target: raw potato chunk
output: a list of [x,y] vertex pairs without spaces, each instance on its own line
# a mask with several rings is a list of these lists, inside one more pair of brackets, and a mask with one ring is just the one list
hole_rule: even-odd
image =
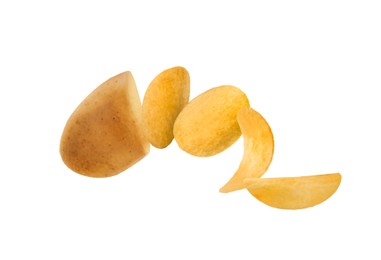
[[173,134],[173,125],[179,113],[188,102],[190,93],[190,80],[189,75],[186,69],[182,67],[174,67],[160,73],[150,84],[144,96],[142,107],[144,128],[146,136],[151,144],[157,148],[165,148],[171,143],[174,137]]
[[215,155],[223,151],[229,147],[240,137],[241,133],[237,120],[237,113],[243,107],[249,107],[249,101],[245,94],[239,88],[232,86],[225,85],[219,87],[213,88],[203,93],[195,98],[181,111],[176,120],[174,126],[174,136],[177,143],[182,150],[192,155],[203,157]]
[[275,178],[249,178],[245,180],[248,185],[248,191],[259,200],[269,206],[281,209],[301,209],[311,207],[321,203],[326,200],[335,193],[339,186],[341,181],[341,176],[338,172],[333,174],[316,175],[310,176]]
[[74,171],[80,174],[92,177],[106,177],[115,175],[130,167],[145,156],[149,151],[149,143],[145,138],[142,127],[142,118],[141,103],[133,77],[130,72],[125,72],[111,78],[98,87],[87,97],[83,101],[76,109],[68,120],[61,137],[60,150],[61,156],[65,164]]
[[242,160],[238,169],[231,179],[220,190],[220,192],[230,192],[241,189],[246,188],[247,184],[243,180],[247,178],[259,178],[266,172],[273,158],[274,144],[273,134],[269,125],[263,117],[256,111],[251,108],[244,107],[238,113],[237,118],[244,140],[244,155]]

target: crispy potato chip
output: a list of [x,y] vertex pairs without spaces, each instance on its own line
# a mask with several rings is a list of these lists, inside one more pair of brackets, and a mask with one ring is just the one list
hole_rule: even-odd
[[147,138],[154,147],[159,148],[165,148],[171,143],[174,137],[173,132],[173,125],[179,113],[189,101],[190,89],[190,79],[188,71],[182,67],[173,67],[162,72],[154,78],[148,87],[145,94],[142,105],[143,121],[145,133]]
[[238,169],[231,179],[220,189],[220,192],[229,192],[245,188],[248,186],[243,180],[247,178],[259,178],[266,172],[272,160],[274,149],[274,141],[272,132],[270,127],[264,118],[256,111],[248,107],[244,107],[238,113],[237,118],[244,140],[244,155],[242,160]]
[[248,186],[248,190],[252,195],[265,204],[272,207],[282,209],[301,209],[311,207],[321,203],[326,200],[335,193],[339,186],[341,181],[341,176],[338,172],[337,173],[329,174],[295,177],[271,178],[251,178],[245,179],[245,182]]
[[240,127],[237,122],[237,113],[243,107],[249,107],[250,105],[246,94],[236,87],[228,85],[225,85],[213,88],[201,94],[188,103],[180,113],[175,121],[173,131],[175,140],[180,148],[184,151],[192,155],[202,157],[213,156],[225,150],[238,140],[241,135]]

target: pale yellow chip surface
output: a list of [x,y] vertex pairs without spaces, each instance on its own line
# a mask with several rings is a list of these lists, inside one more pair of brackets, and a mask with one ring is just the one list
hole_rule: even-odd
[[335,193],[341,182],[341,176],[338,172],[337,173],[329,174],[295,177],[271,178],[247,178],[245,181],[248,186],[248,191],[256,198],[265,204],[272,207],[282,209],[300,209],[312,207],[325,201]]
[[251,108],[245,107],[238,112],[237,118],[244,140],[244,154],[239,167],[233,176],[220,190],[220,192],[229,192],[245,188],[247,187],[247,183],[243,182],[247,178],[259,178],[266,172],[273,158],[274,146],[274,138],[270,126],[262,116],[258,112]]
[[226,85],[217,87],[213,88],[201,94],[188,103],[180,113],[177,118],[174,125],[174,136],[177,143],[182,150],[192,155],[203,157],[215,155],[223,151],[229,147],[242,135],[237,120],[237,113],[243,107],[249,107],[249,101],[245,93],[237,87]]
[[142,105],[143,121],[145,134],[150,143],[157,148],[165,148],[171,143],[174,137],[173,132],[173,125],[179,113],[189,101],[190,89],[190,79],[188,71],[182,67],[173,67],[162,72],[155,77],[147,88]]

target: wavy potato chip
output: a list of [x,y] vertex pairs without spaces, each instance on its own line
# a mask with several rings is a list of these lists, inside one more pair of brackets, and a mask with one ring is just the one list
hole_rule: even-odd
[[220,190],[220,192],[231,192],[237,190],[242,189],[247,187],[247,183],[243,182],[247,178],[259,178],[266,172],[273,158],[274,144],[273,134],[269,125],[263,117],[258,112],[251,108],[245,107],[238,112],[237,119],[239,125],[244,139],[244,154],[238,169],[233,176]]
[[242,135],[237,120],[237,113],[243,107],[249,107],[249,101],[246,95],[238,88],[233,86],[225,85],[213,88],[201,94],[188,103],[178,116],[174,125],[174,136],[177,143],[182,150],[192,155],[203,157],[211,156],[220,153],[229,147]]
[[147,138],[151,144],[157,148],[165,148],[171,143],[174,137],[173,132],[173,125],[179,113],[189,101],[190,89],[190,81],[189,74],[185,68],[181,67],[173,67],[162,72],[154,78],[148,87],[145,94],[142,105],[144,130]]
[[67,122],[62,135],[60,145],[60,154],[65,164],[74,171],[80,174],[91,177],[107,177],[115,175],[125,170],[144,157],[150,151],[150,145],[144,135],[142,127],[142,113],[140,100],[133,76],[130,72],[124,72],[113,77],[102,84],[86,97],[71,115]]
[[245,179],[245,182],[248,186],[248,191],[256,198],[265,204],[272,207],[282,209],[300,209],[312,207],[325,201],[335,193],[341,182],[341,176],[338,172],[337,173],[329,174],[295,177],[271,178],[251,178]]

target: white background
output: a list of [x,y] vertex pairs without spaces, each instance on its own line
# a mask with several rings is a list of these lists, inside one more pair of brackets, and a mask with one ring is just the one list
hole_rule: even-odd
[[[381,10],[379,1],[235,1],[104,1],[0,1],[0,10],[0,259],[281,259],[380,259],[381,205],[380,170],[381,138],[380,116],[381,58]],[[84,97],[105,80],[123,71],[132,70],[142,98],[150,81],[161,71],[177,65],[186,67],[191,75],[191,98],[221,84],[231,84],[241,88],[248,95],[252,106],[266,118],[273,129],[276,147],[273,163],[264,177],[292,176],[340,172],[343,178],[340,188],[329,200],[313,208],[295,211],[278,210],[262,204],[245,191],[223,194],[217,191],[237,170],[243,152],[242,139],[225,152],[210,158],[196,158],[180,150],[174,141],[166,150],[152,149],[147,157],[120,175],[105,179],[92,179],[74,173],[62,163],[58,150],[60,137],[67,119]]]

